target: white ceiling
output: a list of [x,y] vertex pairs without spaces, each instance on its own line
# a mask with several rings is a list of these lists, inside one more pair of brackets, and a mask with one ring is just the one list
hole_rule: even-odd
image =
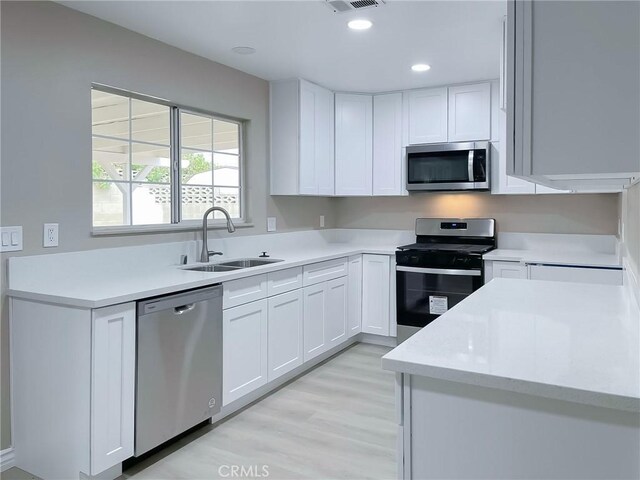
[[[335,90],[370,92],[387,91],[497,78],[499,74],[499,51],[501,39],[501,20],[506,11],[506,1],[412,1],[390,0],[382,7],[339,14],[334,13],[320,0],[276,1],[64,1],[60,3],[185,50],[268,80],[301,77]],[[351,31],[345,25],[352,18],[368,18],[375,24],[369,31]],[[258,51],[252,55],[239,55],[230,51],[233,46],[252,46]],[[413,73],[409,67],[415,63],[429,63],[433,69],[425,73]]]

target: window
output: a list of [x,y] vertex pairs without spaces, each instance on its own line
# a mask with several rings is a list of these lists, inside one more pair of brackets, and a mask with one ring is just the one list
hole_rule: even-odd
[[[185,224],[200,220],[207,209],[214,205],[224,207],[234,219],[242,219],[241,151],[242,125],[240,121],[225,119],[146,98],[93,87],[92,92],[92,159],[93,227],[124,227],[131,226]],[[214,218],[224,218],[220,212],[215,212]]]

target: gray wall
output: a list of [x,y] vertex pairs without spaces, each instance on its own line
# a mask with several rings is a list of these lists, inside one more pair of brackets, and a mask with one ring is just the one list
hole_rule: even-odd
[[[264,233],[267,214],[278,217],[278,231],[318,228],[320,214],[326,215],[326,226],[332,226],[332,205],[327,198],[288,198],[272,199],[268,194],[267,155],[268,85],[266,81],[180,50],[114,25],[50,2],[1,2],[1,71],[2,124],[0,217],[2,225],[22,225],[24,230],[24,255],[193,239],[196,232],[91,238],[91,133],[90,84],[97,82],[168,99],[182,104],[250,120],[247,135],[246,181],[248,214],[255,227],[238,229],[237,235]],[[7,304],[2,285],[1,386],[1,449],[9,446],[8,331]],[[60,226],[60,248],[42,249],[43,222],[57,222]],[[3,253],[1,279],[5,278],[6,257]],[[211,232],[211,236],[227,234],[217,230]]]
[[549,233],[617,234],[619,213],[618,194],[550,195],[514,195],[504,196],[481,193],[465,194],[449,193],[429,194],[414,194],[408,197],[341,198],[336,200],[336,226],[344,228],[368,228],[413,229],[416,217],[490,217],[496,219],[499,231]]

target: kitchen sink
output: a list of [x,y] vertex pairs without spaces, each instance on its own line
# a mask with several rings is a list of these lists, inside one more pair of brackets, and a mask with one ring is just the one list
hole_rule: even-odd
[[241,267],[226,266],[222,265],[212,264],[209,264],[200,266],[187,268],[185,270],[195,271],[210,272],[225,272],[237,270],[241,269]]
[[223,262],[215,264],[208,264],[184,269],[186,270],[208,272],[227,272],[247,268],[255,267],[283,261],[284,260],[278,259],[250,258],[245,258],[245,259]]
[[236,260],[234,261],[222,262],[216,265],[231,267],[240,268],[247,268],[259,266],[283,261],[284,260],[276,259],[254,258],[247,258],[245,259]]

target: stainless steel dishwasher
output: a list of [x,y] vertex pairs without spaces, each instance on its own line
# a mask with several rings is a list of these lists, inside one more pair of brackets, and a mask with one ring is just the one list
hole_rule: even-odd
[[222,285],[209,287],[138,302],[137,335],[137,357],[135,457],[140,455],[209,418],[220,410],[222,395]]

